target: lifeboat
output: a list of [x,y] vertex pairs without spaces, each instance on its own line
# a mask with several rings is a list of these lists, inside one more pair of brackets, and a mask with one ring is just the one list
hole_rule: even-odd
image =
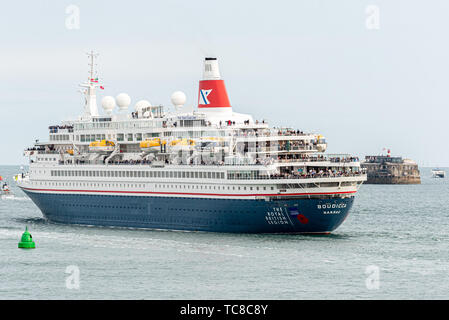
[[68,149],[70,150],[66,150],[66,154],[67,153],[71,155],[74,155],[74,153],[73,149]]
[[176,152],[177,151],[188,151],[192,150],[195,146],[196,142],[192,139],[187,139],[183,138],[185,139],[178,139],[171,141],[169,145],[171,150]]
[[161,145],[165,145],[166,143],[166,141],[162,140],[159,138],[154,138],[152,139],[147,139],[141,142],[140,141],[140,146],[141,150],[148,153],[159,152],[161,149]]
[[106,140],[103,140],[99,141],[94,141],[89,144],[89,150],[90,152],[99,153],[108,153],[113,152],[115,148],[115,143],[112,141]]

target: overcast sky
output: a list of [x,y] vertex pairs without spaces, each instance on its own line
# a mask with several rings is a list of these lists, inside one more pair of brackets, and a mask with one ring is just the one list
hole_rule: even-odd
[[[392,154],[414,159],[424,166],[449,166],[448,106],[449,102],[449,0],[435,0],[366,0],[226,1],[35,1],[10,1],[2,3],[0,17],[0,93],[2,98],[0,108],[0,164],[25,164],[21,150],[32,145],[35,139],[48,140],[48,126],[65,119],[75,118],[83,112],[83,101],[77,87],[87,76],[87,60],[85,52],[92,50],[100,53],[98,64],[100,78],[104,79],[105,89],[101,94],[114,96],[122,92],[128,93],[132,100],[131,106],[140,99],[147,99],[154,104],[170,105],[170,95],[175,90],[185,91],[190,108],[197,103],[197,87],[205,55],[213,55],[219,58],[220,67],[234,111],[253,114],[255,119],[268,119],[272,126],[285,125],[326,135],[330,153],[350,153],[361,156],[381,153],[383,148],[391,148]],[[73,27],[73,12],[71,5],[79,9],[79,29]]]

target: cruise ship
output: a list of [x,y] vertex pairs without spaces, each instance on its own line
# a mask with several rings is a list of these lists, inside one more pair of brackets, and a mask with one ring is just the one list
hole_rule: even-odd
[[[97,105],[97,91],[104,88],[95,68],[97,55],[91,52],[89,56],[88,79],[80,85],[85,101],[83,114],[75,120],[69,120],[49,126],[49,139],[44,142],[37,141],[24,152],[30,162],[28,171],[18,174],[15,178],[19,187],[32,199],[47,220],[57,223],[84,225],[171,230],[240,233],[281,233],[328,234],[342,224],[352,207],[356,193],[367,177],[358,158],[347,154],[326,154],[327,143],[325,137],[317,133],[308,133],[298,129],[283,127],[272,127],[266,119],[256,120],[251,115],[235,112],[230,102],[216,57],[205,57],[202,78],[199,82],[198,105],[193,108],[185,108],[186,96],[181,90],[171,94],[172,107],[168,108],[142,99],[131,106],[131,97],[124,92],[114,96],[105,96],[100,100],[103,111],[100,115]],[[301,120],[299,111],[296,116]]]

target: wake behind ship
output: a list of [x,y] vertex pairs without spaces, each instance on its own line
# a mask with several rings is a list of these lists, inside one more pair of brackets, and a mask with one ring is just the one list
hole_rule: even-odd
[[179,90],[170,96],[175,110],[169,113],[162,105],[153,105],[147,100],[137,101],[133,112],[129,113],[130,97],[123,92],[115,97],[105,96],[102,100],[104,115],[99,114],[96,101],[96,91],[103,88],[94,69],[96,54],[90,53],[90,78],[81,85],[85,99],[84,114],[75,121],[67,121],[49,127],[49,141],[37,143],[24,152],[30,159],[29,173],[16,176],[17,184],[34,202],[48,220],[59,223],[177,230],[252,233],[329,233],[337,228],[347,217],[358,189],[366,178],[358,158],[343,154],[325,154],[327,144],[324,136],[289,128],[271,128],[266,120],[254,120],[252,116],[234,112],[221,76],[216,58],[204,58],[203,78],[199,83],[197,110],[190,112],[183,110],[187,97]]

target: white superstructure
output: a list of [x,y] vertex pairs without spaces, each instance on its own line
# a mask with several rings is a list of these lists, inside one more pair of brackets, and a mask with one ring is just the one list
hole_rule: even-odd
[[[136,103],[134,113],[126,113],[132,99],[125,93],[120,93],[115,98],[108,96],[103,98],[102,103],[105,114],[99,116],[96,101],[96,89],[100,86],[93,70],[95,54],[89,54],[91,70],[89,81],[84,84],[86,100],[84,115],[77,120],[50,127],[49,141],[36,143],[35,147],[25,151],[31,160],[29,182],[30,186],[77,187],[93,188],[101,185],[109,190],[119,186],[132,190],[194,191],[219,190],[230,196],[251,192],[251,198],[268,194],[303,194],[337,190],[355,192],[365,177],[360,170],[358,158],[347,155],[325,155],[326,143],[324,137],[319,134],[307,133],[289,128],[271,128],[266,120],[255,120],[249,115],[233,113],[231,108],[200,108],[192,112],[183,112],[182,107],[186,99],[184,93],[177,91],[171,97],[177,111],[169,114],[161,105],[153,105],[144,99]],[[217,59],[205,59],[204,80],[220,80]],[[156,148],[155,152],[145,152],[141,145],[156,138],[165,142]],[[91,144],[103,142],[113,142],[102,150],[93,148]],[[136,178],[133,183],[123,183],[131,177]],[[118,109],[114,114],[113,110],[117,103]]]
[[101,102],[105,114],[98,113],[96,89],[101,86],[93,68],[96,55],[90,52],[90,76],[88,81],[82,85],[86,99],[83,115],[76,121],[68,121],[49,127],[49,139],[24,151],[30,158],[29,174],[17,178],[22,189],[41,193],[121,195],[198,198],[263,200],[270,201],[278,199],[342,199],[354,196],[358,188],[367,177],[360,168],[359,159],[348,155],[325,155],[327,142],[322,135],[289,128],[271,127],[266,120],[254,120],[251,116],[233,111],[215,58],[206,58],[198,95],[198,108],[192,112],[185,112],[186,95],[178,90],[170,96],[175,108],[175,112],[167,112],[162,105],[152,104],[147,100],[141,100],[136,103],[132,112],[127,113],[132,99],[125,93],[103,97]]

